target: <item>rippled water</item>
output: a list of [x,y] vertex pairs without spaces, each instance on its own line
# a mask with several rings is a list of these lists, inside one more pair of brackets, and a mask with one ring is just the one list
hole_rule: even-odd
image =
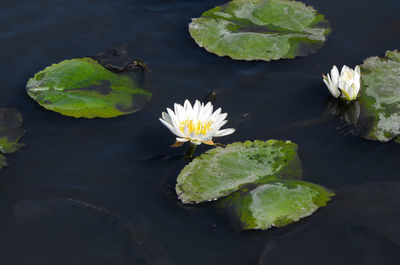
[[[9,166],[0,171],[0,263],[9,265],[48,264],[172,264],[176,265],[233,264],[303,264],[314,254],[288,255],[279,259],[283,249],[292,250],[294,242],[317,252],[321,233],[333,238],[324,250],[331,256],[344,246],[350,250],[341,254],[345,263],[354,264],[354,253],[369,253],[375,264],[398,264],[399,231],[394,225],[400,222],[399,197],[393,183],[383,188],[376,183],[367,197],[358,196],[356,185],[371,182],[400,181],[400,145],[393,142],[383,144],[367,141],[352,135],[340,121],[324,116],[324,104],[330,97],[321,80],[321,74],[328,72],[333,64],[354,66],[369,56],[383,55],[386,50],[400,48],[400,1],[340,0],[335,1],[305,0],[330,19],[333,30],[326,45],[315,54],[302,58],[272,62],[243,62],[217,57],[196,46],[186,29],[190,19],[225,1],[107,0],[1,0],[0,8],[1,107],[16,107],[23,113],[26,133],[22,140],[27,145],[19,152],[8,156]],[[333,233],[325,227],[327,221],[322,217],[331,207],[319,211],[313,216],[285,228],[262,232],[235,232],[223,218],[208,203],[197,207],[180,205],[174,192],[175,178],[186,162],[179,159],[186,148],[173,149],[168,146],[175,140],[157,119],[162,111],[176,102],[204,98],[210,90],[217,90],[216,105],[229,113],[229,127],[236,127],[238,132],[222,139],[225,143],[249,139],[289,139],[297,143],[304,168],[304,179],[337,190],[345,187],[355,190],[358,202],[351,197],[344,201],[352,213],[373,206],[361,220],[383,219],[388,221],[377,225],[372,222],[345,220],[331,216]],[[147,78],[147,87],[153,94],[153,100],[139,113],[111,119],[73,119],[42,109],[25,94],[26,79],[47,66],[65,59],[90,55],[126,43],[130,52],[149,66],[152,71]],[[196,153],[204,152],[208,147],[200,147]],[[391,199],[382,199],[383,194],[389,194]],[[311,226],[321,232],[310,231]],[[270,256],[272,263],[264,262]]]

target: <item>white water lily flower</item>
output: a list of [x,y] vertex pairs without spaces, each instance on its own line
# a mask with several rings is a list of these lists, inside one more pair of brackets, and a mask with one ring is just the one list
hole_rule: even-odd
[[214,145],[212,138],[224,136],[234,133],[235,129],[231,128],[219,130],[226,122],[227,113],[221,113],[221,107],[214,112],[213,111],[213,106],[210,101],[205,105],[197,100],[193,106],[191,104],[187,99],[183,106],[179,104],[174,104],[174,111],[168,108],[167,109],[167,113],[163,112],[160,120],[171,132],[177,136],[176,141],[177,141],[176,146],[182,145],[185,142],[189,141],[197,145],[204,143],[210,145]]
[[323,75],[323,81],[327,86],[332,95],[336,98],[340,97],[348,101],[353,101],[358,97],[361,85],[361,78],[360,67],[356,66],[354,70],[345,65],[342,68],[340,75],[336,66],[332,66],[331,75],[327,74],[327,76]]
[[326,85],[331,93],[335,98],[338,98],[340,96],[340,92],[338,88],[339,76],[339,72],[336,66],[333,66],[332,70],[331,71],[331,75],[327,74],[327,76],[323,75],[323,80]]

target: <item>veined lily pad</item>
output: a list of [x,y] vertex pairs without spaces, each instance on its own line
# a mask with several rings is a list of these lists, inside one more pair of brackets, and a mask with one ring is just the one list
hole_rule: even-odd
[[310,215],[320,207],[325,206],[330,199],[334,194],[323,187],[309,182],[294,180],[283,180],[279,181],[273,181],[259,186],[253,189],[244,189],[233,194],[225,198],[218,203],[218,207],[223,209],[225,213],[229,216],[233,223],[238,224],[241,229],[267,229],[271,227],[282,227]]
[[141,109],[148,101],[151,97],[151,93],[138,87],[129,75],[112,73],[96,61],[90,58],[79,58],[77,59],[66,60],[48,67],[38,73],[27,82],[27,93],[42,106],[47,109],[58,112],[66,116],[92,118],[97,117],[108,118],[135,112]]
[[214,200],[227,195],[239,189],[246,184],[263,184],[269,181],[279,179],[301,179],[302,175],[302,169],[300,160],[297,154],[297,145],[289,141],[268,140],[270,141],[247,141],[243,143],[234,143],[226,146],[226,148],[219,147],[212,149],[196,158],[183,169],[177,178],[176,191],[180,200],[185,203],[196,203],[207,201]]
[[362,85],[361,96],[359,100],[361,107],[360,124],[358,130],[366,139],[375,140],[386,142],[400,135],[400,52],[396,51],[387,51],[385,58],[372,57],[365,60],[361,66],[362,76]]
[[[5,154],[14,152],[24,145],[24,144],[17,143],[24,133],[24,131],[21,127],[23,120],[22,116],[18,110],[10,108],[0,108],[0,151]],[[4,160],[5,162],[5,157]]]
[[324,17],[311,7],[300,2],[287,0],[234,0],[214,8],[202,14],[200,18],[193,19],[189,26],[190,33],[200,47],[204,47],[208,51],[221,56],[228,56],[233,59],[244,60],[275,60],[283,58],[293,58],[297,56],[306,56],[323,46],[327,36],[330,32],[329,23]]

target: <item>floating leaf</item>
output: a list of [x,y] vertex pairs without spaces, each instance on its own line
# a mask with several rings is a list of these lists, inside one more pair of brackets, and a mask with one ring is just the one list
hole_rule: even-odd
[[368,139],[386,142],[394,138],[400,134],[400,52],[396,51],[387,51],[385,58],[373,57],[366,59],[361,66],[362,74],[362,87],[361,96],[359,100],[361,107],[361,112],[358,125],[356,129],[359,134]]
[[313,8],[296,1],[282,0],[234,0],[214,8],[202,14],[200,18],[193,19],[189,26],[190,33],[198,45],[215,54],[241,60],[275,60],[283,58],[293,58],[297,56],[306,56],[323,46],[327,36],[330,32],[329,23],[323,15],[319,14]]
[[24,131],[21,127],[23,120],[22,116],[18,110],[14,109],[4,108],[0,108],[0,151],[5,154],[14,152],[24,145],[24,144],[17,143],[24,133]]
[[135,112],[141,109],[148,101],[151,97],[151,93],[138,87],[129,75],[112,73],[96,61],[90,58],[80,58],[76,59],[66,60],[48,67],[38,73],[27,82],[27,91],[30,96],[46,109],[58,112],[66,116],[91,118],[96,117],[108,118]]
[[330,199],[334,194],[323,187],[309,182],[294,180],[281,180],[279,181],[273,181],[259,186],[253,189],[244,189],[225,198],[218,204],[235,224],[238,224],[241,229],[267,229],[271,227],[282,227],[310,215],[320,207],[325,206]]
[[247,184],[263,184],[270,180],[281,179],[300,179],[302,176],[301,162],[297,155],[297,145],[289,141],[268,140],[270,141],[247,141],[244,143],[234,143],[229,145],[225,148],[219,147],[212,149],[196,158],[183,169],[177,178],[176,191],[180,200],[185,203],[196,203],[213,200],[236,191],[241,187]]

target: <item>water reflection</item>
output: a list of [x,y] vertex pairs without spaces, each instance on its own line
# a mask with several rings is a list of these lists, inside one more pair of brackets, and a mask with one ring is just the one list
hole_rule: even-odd
[[344,129],[353,134],[366,139],[371,140],[377,140],[371,137],[371,132],[375,129],[374,117],[357,101],[348,102],[332,98],[324,104],[325,110],[324,115],[337,117],[339,119],[346,125]]
[[351,101],[351,102],[340,100],[334,98],[325,103],[326,110],[325,108],[325,115],[330,115],[335,116],[342,120],[348,124],[353,124],[351,125],[357,126],[357,122],[359,118],[360,114],[360,105],[358,101]]

